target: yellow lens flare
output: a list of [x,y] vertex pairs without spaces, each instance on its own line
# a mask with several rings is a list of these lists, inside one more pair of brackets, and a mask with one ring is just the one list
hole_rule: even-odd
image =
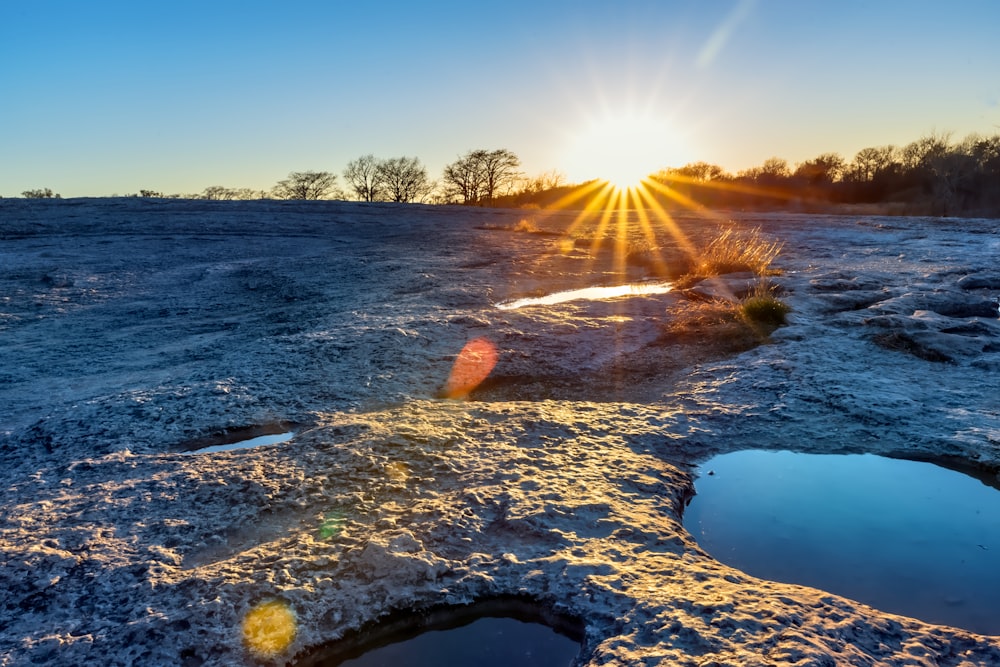
[[297,634],[297,620],[295,614],[288,604],[279,600],[270,600],[254,606],[244,617],[242,629],[244,644],[255,654],[265,657],[272,657],[285,651],[294,640]]

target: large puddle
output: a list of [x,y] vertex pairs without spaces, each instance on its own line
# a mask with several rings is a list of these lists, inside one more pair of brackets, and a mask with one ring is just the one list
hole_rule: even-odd
[[551,305],[580,300],[603,300],[631,296],[640,296],[666,293],[672,291],[672,283],[635,283],[613,286],[606,286],[590,287],[558,292],[542,296],[518,299],[497,304],[497,308],[504,310],[511,310],[529,306],[542,305]]
[[814,587],[866,603],[881,610],[988,634],[1000,633],[1000,492],[972,477],[932,464],[867,455],[811,455],[786,452],[744,451],[716,456],[701,467],[696,496],[685,512],[685,525],[705,550],[721,561],[760,578]]
[[583,635],[583,623],[548,612],[528,601],[501,599],[481,602],[467,607],[447,607],[421,613],[400,615],[354,636],[314,652],[294,664],[305,667],[396,667],[403,664],[409,667],[511,667],[571,667],[579,657]]

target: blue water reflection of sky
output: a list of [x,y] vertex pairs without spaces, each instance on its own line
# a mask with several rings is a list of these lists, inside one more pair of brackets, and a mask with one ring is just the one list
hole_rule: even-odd
[[882,610],[989,634],[1000,634],[1000,616],[996,613],[1000,592],[1000,492],[969,476],[930,464],[866,455],[809,455],[786,452],[745,451],[718,456],[703,465],[696,487],[698,494],[686,511],[685,524],[707,551],[725,563],[761,578],[816,587],[867,603]]

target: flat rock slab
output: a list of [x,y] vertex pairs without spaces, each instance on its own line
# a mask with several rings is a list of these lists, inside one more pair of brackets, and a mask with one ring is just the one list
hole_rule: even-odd
[[[1000,665],[1000,639],[890,615],[823,591],[756,579],[717,562],[700,549],[680,523],[696,464],[716,453],[752,447],[818,452],[871,452],[959,463],[993,476],[1000,467],[1000,417],[983,387],[996,385],[996,322],[966,307],[992,301],[992,287],[960,284],[964,276],[981,274],[1000,245],[993,221],[748,215],[731,224],[758,227],[786,244],[777,263],[792,315],[766,344],[738,355],[713,354],[713,341],[667,345],[658,334],[658,314],[679,304],[673,294],[509,312],[494,305],[523,295],[637,278],[616,275],[613,240],[581,257],[567,255],[561,234],[578,216],[538,212],[517,232],[525,212],[316,202],[179,202],[128,200],[0,201],[0,351],[0,445],[5,457],[0,515],[0,664],[202,665],[283,664],[391,612],[513,595],[526,597],[585,623],[585,664],[727,664]],[[493,384],[469,402],[436,399],[461,348],[471,338],[490,339],[499,353]],[[242,622],[254,604],[282,600],[298,619],[295,639],[276,655],[256,655],[243,643]],[[254,426],[295,424],[294,438],[272,446],[198,454],[177,451],[183,444]],[[872,340],[881,333],[910,336],[926,347],[945,345],[955,359],[936,362]],[[655,245],[666,253],[657,266],[690,260],[664,226]],[[705,234],[707,220],[679,215],[676,221],[693,239]]]

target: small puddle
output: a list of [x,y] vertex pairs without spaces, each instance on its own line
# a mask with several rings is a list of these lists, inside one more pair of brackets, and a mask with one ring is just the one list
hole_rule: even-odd
[[237,428],[229,430],[221,434],[189,441],[178,446],[175,450],[189,454],[202,454],[250,448],[280,443],[289,440],[295,435],[294,431],[288,429],[293,425],[286,422],[281,423]]
[[497,308],[503,310],[511,310],[523,307],[537,305],[551,305],[578,300],[605,300],[628,296],[639,296],[668,293],[672,290],[672,283],[633,283],[617,286],[591,287],[559,292],[543,296],[518,299],[497,304]]
[[467,607],[442,607],[421,614],[411,613],[397,615],[368,629],[326,647],[321,647],[294,664],[300,667],[371,667],[403,665],[410,667],[439,667],[443,665],[461,667],[568,667],[576,662],[581,651],[584,630],[582,622],[549,612],[530,602],[514,599],[500,599],[481,602]]
[[715,456],[701,467],[694,498],[685,512],[684,523],[705,550],[724,563],[764,579],[810,586],[863,602],[884,611],[987,634],[1000,634],[1000,614],[996,613],[1000,592],[1000,493],[983,482],[956,471],[928,463],[866,455],[819,455],[753,450]]

